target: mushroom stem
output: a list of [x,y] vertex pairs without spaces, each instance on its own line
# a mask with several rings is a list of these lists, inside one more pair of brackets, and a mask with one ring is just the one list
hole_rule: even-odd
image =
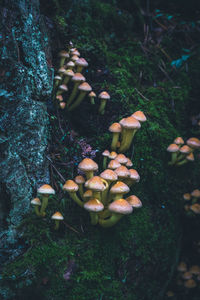
[[109,187],[105,189],[102,193],[102,204],[103,202],[104,206],[107,206],[109,202],[108,201],[109,196],[108,198],[109,189],[111,182],[112,181],[107,180],[108,186]]
[[101,99],[101,102],[98,112],[103,115],[105,111],[105,107],[106,105],[107,99]]
[[95,105],[95,103],[94,98],[96,97],[90,97],[90,99],[91,105]]
[[111,145],[111,149],[114,151],[116,151],[118,140],[119,142],[119,136],[120,132],[113,132],[112,142]]
[[78,87],[80,84],[80,82],[75,82],[74,85],[72,92],[68,100],[67,104],[68,108],[69,106],[74,99],[77,93]]
[[99,200],[100,202],[101,200],[101,192],[97,191],[93,191],[93,198],[95,198]]
[[87,180],[91,179],[94,175],[94,173],[91,169],[91,171],[85,171],[86,176]]
[[112,216],[108,219],[99,219],[99,225],[105,228],[111,227],[115,225],[123,216],[122,214],[112,213]]
[[188,161],[189,160],[185,159],[181,161],[179,161],[175,164],[178,166],[180,166],[186,164]]
[[76,74],[77,73],[81,73],[84,67],[82,66],[77,66]]
[[88,93],[84,91],[80,91],[80,93],[78,97],[74,103],[69,107],[69,111],[71,111],[77,107],[79,104],[80,106],[80,104],[86,95]]
[[84,192],[83,188],[83,184],[78,184],[79,188],[78,190],[81,197],[84,202],[84,197],[83,196]]
[[81,207],[83,207],[83,203],[76,194],[76,192],[68,192],[71,198]]
[[177,160],[178,152],[173,152],[171,158],[171,162],[170,163],[171,165],[175,164]]
[[34,205],[34,208],[36,215],[41,217],[41,216],[38,205]]
[[42,203],[40,211],[40,215],[43,216],[45,215],[45,210],[48,205],[48,201],[49,195],[47,194],[43,194],[42,197]]
[[67,85],[67,84],[69,81],[71,77],[66,75],[63,76],[65,76],[63,80],[62,84]]
[[98,217],[97,213],[93,212],[90,212],[91,223],[92,225],[96,225],[98,222]]
[[124,140],[122,140],[121,145],[119,149],[119,152],[123,152],[122,153],[128,150],[132,142],[134,136],[137,131],[137,129],[131,130],[132,129],[128,130],[126,129],[124,133]]
[[54,229],[57,230],[59,229],[59,223],[60,221],[59,220],[55,220],[55,225]]
[[103,169],[105,170],[107,167],[107,156],[104,156],[103,161]]

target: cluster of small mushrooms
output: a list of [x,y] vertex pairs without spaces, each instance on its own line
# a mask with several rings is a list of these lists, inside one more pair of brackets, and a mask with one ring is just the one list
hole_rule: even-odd
[[[58,72],[54,79],[54,85],[53,92],[56,103],[61,109],[65,109],[71,111],[78,107],[87,95],[90,99],[91,104],[95,104],[94,97],[95,99],[96,95],[92,88],[86,81],[86,79],[82,73],[84,69],[88,67],[88,62],[84,58],[80,57],[80,53],[77,49],[73,47],[72,43],[69,44],[68,51],[64,50],[60,51],[59,55],[60,61]],[[99,112],[100,114],[104,114],[105,109],[107,100],[110,100],[110,95],[106,91],[102,91],[98,97],[100,99]]]
[[195,214],[200,214],[200,202],[199,204],[200,198],[200,190],[198,189],[193,190],[191,193],[186,193],[183,195],[183,199],[187,202],[184,206],[185,211],[189,211],[190,210]]
[[194,150],[199,149],[200,149],[200,141],[198,138],[192,137],[187,140],[185,146],[184,144],[184,140],[181,138],[183,137],[178,137],[174,140],[173,144],[170,144],[167,149],[167,151],[171,153],[171,160],[169,163],[169,165],[173,165],[180,166],[185,164],[191,161],[194,161],[194,153],[193,155]]

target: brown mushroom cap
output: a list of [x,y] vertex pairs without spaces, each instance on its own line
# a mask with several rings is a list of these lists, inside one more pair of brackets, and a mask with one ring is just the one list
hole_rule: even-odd
[[174,144],[170,144],[167,149],[168,152],[173,152],[171,153],[175,152],[178,152],[179,150],[179,149],[178,145]]
[[84,198],[88,198],[92,197],[93,193],[92,190],[86,190],[84,194],[83,195]]
[[93,89],[92,88],[87,82],[84,82],[78,86],[78,88],[80,91],[89,92]]
[[126,118],[125,118],[120,121],[120,123],[123,128],[130,129],[139,129],[141,126],[140,122],[133,117],[131,116]]
[[60,102],[59,106],[60,106],[61,109],[64,109],[66,107],[66,103],[64,102]]
[[137,111],[131,115],[136,119],[141,122],[145,122],[147,120],[146,117],[142,111]]
[[108,150],[104,150],[104,152],[102,154],[103,156],[108,157],[110,156],[110,152]]
[[103,181],[102,181],[100,176],[95,176],[90,179],[86,181],[85,186],[90,189],[92,190],[101,192],[105,190],[106,188],[106,187]]
[[111,151],[113,152],[110,152],[109,158],[111,159],[115,159],[117,157],[117,153],[115,151]]
[[119,177],[124,178],[128,178],[130,175],[130,173],[128,169],[124,166],[122,166],[118,167],[116,170],[115,168],[115,172],[118,176]]
[[88,62],[83,58],[78,58],[80,59],[76,60],[75,65],[83,67],[87,67],[88,66]]
[[192,152],[186,156],[186,159],[189,161],[194,161],[194,154]]
[[104,209],[104,205],[97,199],[93,198],[94,199],[91,199],[84,204],[84,208],[89,211],[94,212],[99,212],[103,210]]
[[125,194],[129,192],[130,190],[128,186],[124,183],[120,181],[119,181],[113,185],[110,190],[110,193],[113,194],[119,194],[123,193]]
[[70,53],[73,55],[80,56],[80,52],[76,49]]
[[65,70],[64,75],[71,77],[72,77],[76,74],[70,69],[66,69],[68,70]]
[[197,265],[193,265],[189,270],[190,273],[195,275],[199,275],[200,273],[200,267]]
[[78,168],[82,171],[86,171],[84,172],[91,171],[96,171],[98,170],[98,166],[93,160],[89,158],[86,158],[84,159],[79,163]]
[[39,198],[35,198],[31,200],[31,204],[37,206],[41,206],[41,202]]
[[190,211],[191,210],[196,214],[200,214],[200,204],[198,203],[194,203],[196,204],[192,204],[190,207]]
[[67,180],[63,186],[63,190],[66,191],[70,192],[74,192],[78,191],[79,188],[77,184],[72,180]]
[[104,99],[109,100],[110,99],[110,95],[105,91],[104,91],[100,93],[98,97],[101,99]]
[[196,282],[192,279],[188,279],[190,280],[185,281],[184,286],[187,288],[195,288],[196,286]]
[[122,131],[122,127],[121,127],[120,123],[115,122],[115,124],[114,122],[111,126],[110,124],[109,130],[110,132],[119,133]]
[[200,198],[200,190],[198,189],[196,189],[192,191],[191,196],[196,198]]
[[131,179],[136,182],[139,182],[140,180],[140,176],[136,170],[134,169],[129,169],[130,175],[130,179]]
[[38,187],[37,191],[38,193],[43,194],[50,194],[48,195],[52,194],[55,194],[55,190],[49,185],[47,184],[42,185],[39,189]]
[[131,214],[133,210],[132,206],[125,200],[123,199],[119,199],[114,201],[109,205],[109,208],[108,206],[109,211],[120,214]]
[[72,67],[76,66],[75,65],[73,61],[69,61],[66,65],[67,68]]
[[116,181],[118,178],[117,174],[113,171],[109,169],[107,169],[101,173],[100,176],[102,178],[109,181]]
[[116,158],[115,159],[121,164],[126,164],[128,162],[128,158],[123,154],[118,154]]
[[79,175],[77,176],[76,176],[74,180],[77,184],[81,184],[85,183],[85,178],[83,176]]
[[187,271],[183,273],[182,276],[183,279],[187,280],[192,278],[192,274],[188,271]]
[[126,200],[131,206],[135,208],[139,208],[142,207],[142,203],[140,199],[136,196],[134,195],[132,195],[127,198],[126,199]]
[[62,80],[62,77],[58,75],[57,74],[54,78],[54,80]]
[[186,142],[188,146],[194,149],[200,149],[200,140],[198,138],[192,137],[193,138],[189,138]]
[[64,67],[60,67],[62,68],[59,68],[58,73],[60,74],[64,74],[66,70]]
[[179,149],[182,154],[189,154],[191,152],[191,148],[189,146],[185,145],[183,146]]
[[64,84],[63,84],[59,86],[59,90],[66,91],[64,92],[68,91],[68,87]]
[[133,165],[132,161],[128,158],[128,160],[126,164],[127,167],[132,167]]
[[52,215],[51,219],[58,220],[63,220],[64,218],[60,212],[56,212]]
[[116,160],[111,160],[108,165],[108,168],[113,170],[121,166],[121,164]]
[[62,102],[63,100],[63,96],[61,95],[57,95],[56,98],[59,102]]
[[177,137],[176,139],[175,137],[174,143],[178,145],[183,145],[184,143],[184,139],[183,141],[182,137]]
[[92,97],[96,97],[96,93],[93,91],[92,91],[87,95],[92,98]]
[[59,52],[59,57],[62,57],[69,58],[69,53],[67,51],[63,50]]
[[72,55],[71,60],[76,63],[77,60],[79,60],[79,57],[76,55]]
[[184,200],[188,201],[192,198],[191,197],[190,193],[185,193],[183,196]]
[[187,270],[187,266],[185,262],[180,262],[177,268],[178,271],[182,272],[186,272]]
[[72,76],[72,81],[77,82],[81,82],[85,81],[85,77],[80,73],[75,73],[73,77]]

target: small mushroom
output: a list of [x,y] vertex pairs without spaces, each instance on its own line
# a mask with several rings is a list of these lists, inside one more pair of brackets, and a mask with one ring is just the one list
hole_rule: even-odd
[[49,197],[50,196],[55,194],[55,190],[49,185],[47,184],[42,185],[40,188],[39,187],[37,191],[40,195],[41,194],[42,199],[42,203],[40,211],[40,215],[42,216],[45,216],[45,210],[48,205],[48,201]]
[[105,91],[104,91],[100,93],[98,97],[99,97],[100,100],[101,98],[101,102],[99,108],[99,113],[103,115],[105,111],[105,107],[108,99],[109,100],[110,99],[110,95]]
[[89,93],[92,89],[90,85],[86,82],[84,82],[78,86],[78,89],[80,92],[77,98],[73,104],[69,107],[69,111],[75,110],[74,109],[78,106],[79,106],[82,101],[85,97],[87,93]]
[[64,219],[64,218],[60,212],[57,212],[53,214],[51,218],[51,219],[55,220],[55,230],[58,230],[59,229],[59,225],[60,221]]
[[118,140],[119,142],[119,136],[122,130],[121,125],[118,123],[117,122],[113,123],[109,128],[109,131],[112,132],[113,136],[112,134],[112,138],[111,149],[114,151],[116,151]]
[[39,206],[41,206],[41,202],[39,198],[35,198],[31,200],[31,204],[34,206],[35,212],[37,216],[41,216],[40,212],[39,211]]
[[79,198],[76,193],[78,190],[78,185],[72,180],[67,180],[63,186],[63,190],[68,192],[70,196],[79,206],[83,207],[83,203]]

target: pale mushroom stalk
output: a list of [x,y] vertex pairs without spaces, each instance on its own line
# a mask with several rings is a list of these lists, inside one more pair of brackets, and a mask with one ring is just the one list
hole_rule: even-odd
[[188,161],[189,160],[185,159],[184,160],[176,162],[176,164],[174,165],[181,166],[187,163]]
[[68,108],[69,106],[72,102],[76,96],[76,95],[78,91],[78,87],[80,84],[80,82],[75,82],[74,85],[72,92],[70,95],[69,99],[68,100],[67,104]]
[[35,205],[34,208],[35,212],[37,216],[41,216],[39,209],[39,207]]
[[116,151],[118,140],[119,142],[119,138],[120,132],[113,132],[112,141],[111,146],[111,150]]
[[99,108],[98,112],[103,115],[105,111],[105,107],[107,102],[107,99],[101,99],[100,107]]
[[71,192],[67,191],[72,199],[81,207],[83,207],[83,203],[77,195],[76,192]]
[[48,201],[49,195],[47,194],[42,194],[41,199],[42,197],[42,203],[40,211],[40,215],[43,216],[45,215],[45,211],[47,206],[48,206]]
[[107,167],[107,156],[104,156],[103,159],[103,169],[106,169]]
[[[82,101],[85,97],[88,92],[86,91],[80,91],[80,92],[75,102],[69,107],[69,111],[75,110],[74,109],[78,106],[79,106]],[[71,102],[68,102],[68,106],[70,103]]]
[[84,67],[85,66],[77,66],[77,68],[76,72],[81,73]]
[[100,218],[99,221],[98,220],[100,226],[106,228],[114,226],[123,216],[123,214],[113,213],[112,213],[111,217],[107,219],[104,219]]
[[83,184],[78,184],[79,188],[79,190],[78,190],[81,197],[84,202],[84,197],[83,196],[84,192],[83,188]]
[[99,220],[98,215],[96,212],[90,212],[89,215],[90,213],[91,223],[92,225],[96,225],[98,222],[98,218]]
[[127,151],[130,147],[135,134],[137,131],[137,129],[131,130],[130,128],[129,130],[125,130],[124,135],[124,142],[122,139],[121,147],[120,145],[119,152],[123,152]]
[[54,229],[57,230],[59,229],[59,223],[60,221],[59,220],[55,220],[55,225]]

